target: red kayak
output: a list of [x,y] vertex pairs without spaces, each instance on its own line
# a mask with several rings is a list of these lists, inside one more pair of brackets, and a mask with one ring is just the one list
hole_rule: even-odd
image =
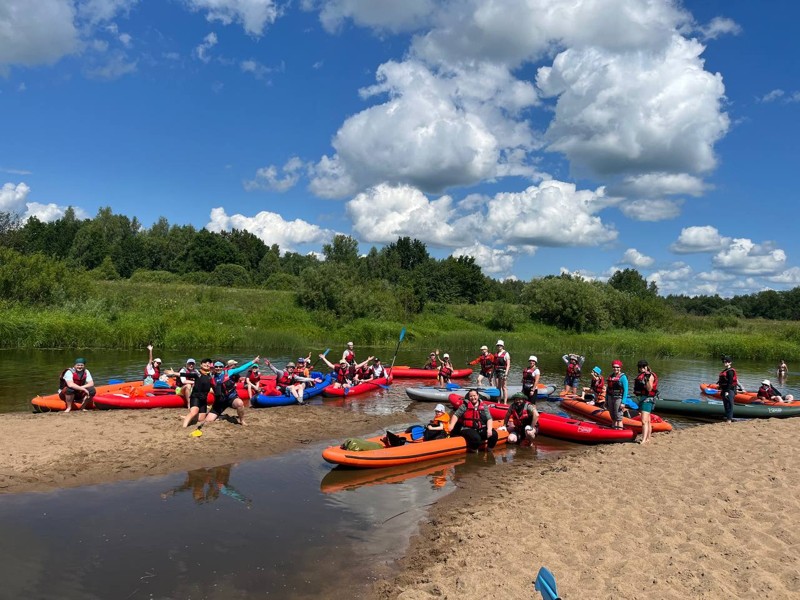
[[[545,436],[575,442],[592,444],[601,443],[627,442],[632,441],[636,435],[635,431],[625,429],[619,430],[591,422],[579,420],[540,411],[538,423],[538,433]],[[490,402],[482,404],[488,407],[493,420],[503,421],[510,405]],[[454,394],[449,399],[452,405],[456,408],[463,402],[463,398]]]
[[[438,369],[430,369],[414,368],[407,366],[396,366],[390,369],[392,376],[396,378],[415,378],[436,379],[438,375]],[[455,369],[451,375],[451,379],[468,378],[473,374],[473,370],[469,368],[463,369]]]
[[382,387],[391,383],[391,377],[389,378],[379,378],[367,381],[348,388],[335,387],[333,384],[328,386],[323,389],[322,394],[327,397],[348,397],[361,394],[368,392],[382,389]]
[[122,393],[113,393],[97,394],[93,400],[95,407],[99,409],[141,409],[164,408],[186,408],[186,403],[183,397],[178,396],[173,393],[161,394],[148,393],[140,395],[133,395]]

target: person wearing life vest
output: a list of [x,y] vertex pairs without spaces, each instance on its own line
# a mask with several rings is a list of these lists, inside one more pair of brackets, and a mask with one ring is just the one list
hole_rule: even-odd
[[349,365],[355,365],[354,343],[351,341],[347,343],[346,348],[343,352],[342,359]]
[[310,377],[310,370],[311,366],[310,357],[299,357],[296,362],[297,364],[295,371],[299,376]]
[[233,373],[225,378],[218,386],[214,401],[204,420],[204,425],[216,421],[224,412],[228,408],[232,408],[236,409],[238,417],[238,423],[243,426],[246,426],[244,402],[238,396],[237,384],[240,378],[240,373]]
[[270,361],[265,359],[264,364],[270,368],[276,375],[276,386],[285,396],[294,397],[298,404],[304,404],[303,392],[307,384],[321,383],[321,379],[315,379],[298,375],[295,371],[296,366],[294,362],[288,362],[283,369],[278,369],[273,366]]
[[511,364],[511,359],[510,355],[505,349],[503,340],[498,340],[496,345],[497,349],[495,353],[494,362],[494,376],[496,385],[500,390],[500,401],[506,403],[508,398],[507,385],[507,379]]
[[494,430],[492,417],[487,406],[483,405],[480,399],[478,390],[474,388],[467,392],[465,400],[451,416],[449,422],[449,428],[452,436],[461,435],[466,441],[468,450],[476,452],[485,441],[488,452],[496,445],[498,438],[498,432]]
[[161,358],[153,358],[153,347],[151,343],[147,347],[149,355],[147,364],[144,370],[144,385],[150,385],[157,381],[161,380],[161,368],[162,362]]
[[380,358],[373,358],[373,363],[371,367],[372,375],[372,379],[384,378],[388,378],[388,373],[381,363]]
[[784,395],[776,388],[771,384],[770,380],[766,379],[762,381],[757,393],[757,401],[778,402],[782,403],[787,402],[794,402],[794,397],[790,394]]
[[733,412],[735,397],[738,386],[738,380],[736,372],[732,365],[732,358],[726,355],[721,358],[724,366],[718,377],[718,386],[722,397],[725,414],[725,421],[731,424],[733,417]]
[[196,361],[192,358],[188,358],[185,365],[177,374],[176,385],[176,395],[183,397],[188,409],[190,405],[190,397],[192,392],[192,388],[195,382],[194,378],[185,376],[188,373],[195,373]]
[[507,443],[516,443],[526,440],[533,442],[537,431],[539,415],[538,411],[533,403],[528,401],[528,397],[522,392],[513,395],[503,422],[503,427],[506,427],[509,432]]
[[651,414],[658,395],[658,377],[650,368],[647,360],[640,360],[637,365],[638,370],[638,374],[634,382],[634,395],[636,396],[639,407],[642,425],[642,437],[639,443],[644,444],[648,442],[652,434]]
[[437,370],[439,367],[438,359],[439,351],[432,351],[429,355],[428,360],[422,368],[430,370]]
[[583,387],[581,398],[589,404],[598,405],[596,406],[605,407],[606,389],[605,384],[600,367],[595,366],[590,373],[591,379],[589,387]]
[[566,365],[566,372],[564,380],[564,389],[562,394],[577,394],[582,366],[585,360],[584,356],[576,354],[564,354],[562,359]]
[[450,417],[446,412],[443,404],[437,404],[434,410],[434,417],[426,426],[423,435],[423,440],[428,441],[445,438],[449,436],[449,429]]
[[85,358],[76,358],[73,367],[63,370],[59,378],[59,398],[66,403],[66,407],[65,412],[70,412],[73,408],[75,402],[81,402],[81,410],[85,410],[92,406],[92,400],[96,393],[96,391],[91,373],[85,367]]
[[488,347],[484,345],[480,347],[481,354],[475,359],[466,363],[469,365],[480,365],[480,370],[477,379],[477,386],[483,386],[483,380],[486,379],[486,385],[492,386],[493,382],[494,364],[495,356],[488,351]]
[[534,354],[529,357],[529,366],[522,371],[522,393],[530,402],[535,402],[538,396],[538,388],[540,377],[540,371],[537,366],[538,358]]
[[366,360],[356,365],[350,365],[351,378],[355,384],[367,381],[373,379],[373,372],[370,363],[373,360],[374,356],[369,356]]
[[327,359],[324,354],[320,354],[319,358],[325,362],[332,371],[334,388],[342,388],[346,390],[353,385],[353,381],[350,366],[343,357],[336,366]]
[[439,386],[444,386],[450,382],[454,369],[448,353],[445,353],[442,357],[442,361],[438,371],[437,381]]
[[258,365],[256,364],[249,369],[244,379],[244,388],[248,395],[252,407],[252,402],[253,398],[258,396],[263,391],[261,385],[261,373]]
[[[218,396],[218,391],[212,370],[213,360],[210,358],[205,358],[200,361],[200,370],[192,369],[181,370],[180,377],[192,380],[191,393],[189,397],[189,412],[183,420],[183,427],[187,427],[194,422],[202,423],[205,419],[208,411],[208,396],[210,392],[214,392],[215,400]],[[168,370],[167,375],[179,375],[169,370]],[[223,363],[219,363],[221,368]]]
[[612,374],[607,378],[606,385],[606,406],[609,412],[614,429],[623,429],[623,400],[628,397],[628,380],[626,374],[622,371],[623,363],[619,360],[615,360],[611,362],[612,370]]

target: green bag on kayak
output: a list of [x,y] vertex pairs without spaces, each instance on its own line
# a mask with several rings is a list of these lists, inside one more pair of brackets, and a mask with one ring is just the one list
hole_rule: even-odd
[[347,438],[340,448],[350,451],[364,451],[381,449],[385,447],[382,443],[374,442],[361,438]]

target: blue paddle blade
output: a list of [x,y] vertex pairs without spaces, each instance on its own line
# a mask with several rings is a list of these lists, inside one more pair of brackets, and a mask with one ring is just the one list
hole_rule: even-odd
[[418,425],[411,427],[410,433],[412,440],[418,440],[422,438],[424,434],[425,427],[421,425]]
[[110,385],[121,384],[125,382],[124,380],[120,379],[112,379],[107,383]]
[[498,388],[494,387],[486,387],[488,388],[484,388],[481,391],[491,397],[499,396],[500,395],[500,391]]
[[461,386],[455,383],[447,383],[445,387],[446,387],[447,390],[452,390],[459,389],[462,387]]
[[328,352],[329,353],[331,349],[329,348],[328,348],[323,352],[323,356],[327,356]]
[[541,567],[537,575],[535,582],[535,590],[540,592],[541,595],[544,600],[559,600],[554,575],[545,567]]
[[399,341],[402,341],[404,338],[406,333],[406,329],[404,326],[401,330],[399,338]]
[[623,398],[623,403],[626,407],[634,409],[638,409],[639,407],[637,403],[632,400],[625,398],[624,400]]

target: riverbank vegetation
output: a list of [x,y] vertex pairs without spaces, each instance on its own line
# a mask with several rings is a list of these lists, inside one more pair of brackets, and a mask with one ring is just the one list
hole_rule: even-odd
[[347,337],[362,345],[393,346],[402,327],[408,328],[408,343],[474,349],[501,334],[508,345],[557,352],[564,348],[594,354],[707,357],[729,352],[740,358],[800,359],[800,287],[787,292],[767,291],[735,298],[659,296],[657,288],[632,269],[616,272],[606,283],[564,274],[524,281],[500,281],[484,276],[472,257],[434,259],[421,241],[405,238],[361,256],[356,239],[339,235],[323,247],[324,260],[267,246],[245,230],[218,233],[170,224],[163,218],[147,230],[136,222],[103,208],[94,219],[78,220],[71,210],[60,220],[45,224],[33,218],[23,223],[8,213],[0,214],[0,345],[25,348],[88,347],[141,348],[151,343],[163,348],[233,349],[266,345],[281,348],[340,343]]

